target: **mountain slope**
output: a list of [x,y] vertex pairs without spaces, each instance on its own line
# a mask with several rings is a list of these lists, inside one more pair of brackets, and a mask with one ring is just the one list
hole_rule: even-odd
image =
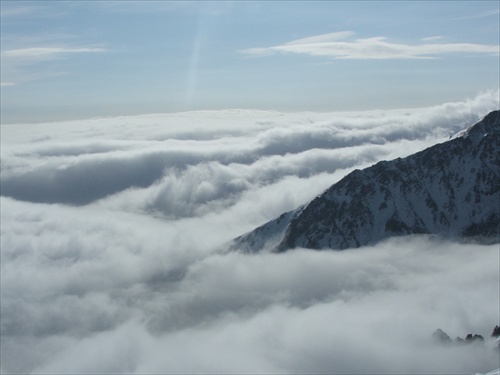
[[249,233],[235,239],[232,247],[249,252],[255,252],[265,248],[278,252],[297,247],[317,249],[345,249],[372,244],[389,237],[413,234],[436,234],[452,238],[470,238],[490,242],[499,242],[500,204],[500,111],[494,111],[455,138],[405,158],[381,162],[363,170],[355,170],[307,204],[284,214]]

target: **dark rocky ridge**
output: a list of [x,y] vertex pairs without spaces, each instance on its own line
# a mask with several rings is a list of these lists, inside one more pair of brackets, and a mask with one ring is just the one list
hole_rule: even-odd
[[[432,335],[432,337],[436,342],[447,345],[451,344],[460,345],[465,344],[480,343],[484,343],[485,341],[484,337],[479,334],[474,334],[470,333],[466,335],[464,339],[458,336],[457,336],[453,342],[449,335],[442,330],[438,328]],[[500,327],[496,325],[490,338],[497,339],[497,345],[496,347],[498,350],[500,342],[498,340],[500,337]]]
[[355,170],[307,204],[295,210],[284,214],[249,233],[235,239],[233,247],[244,251],[255,252],[265,248],[280,252],[297,247],[316,249],[346,249],[372,244],[389,237],[413,234],[435,234],[450,238],[477,240],[490,243],[499,242],[500,210],[500,111],[494,111],[459,135],[447,141],[402,159],[383,161],[363,170]]

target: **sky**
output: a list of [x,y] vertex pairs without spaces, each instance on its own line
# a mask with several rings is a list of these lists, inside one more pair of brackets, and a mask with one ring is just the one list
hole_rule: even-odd
[[184,1],[15,1],[1,0],[1,123],[39,122],[109,116],[236,108],[271,110],[286,112],[309,111],[342,111],[431,106],[474,97],[482,92],[499,89],[499,18],[499,1],[292,1],[251,2],[239,1],[192,2]]
[[[338,252],[297,249],[282,254],[227,252],[227,245],[234,238],[309,201],[351,171],[410,154],[446,140],[500,107],[499,90],[485,92],[469,99],[410,109],[339,112],[287,112],[252,110],[215,110],[108,117],[29,124],[1,124],[0,269],[0,372],[44,374],[153,374],[234,373],[467,374],[486,373],[500,366],[491,333],[499,322],[499,246],[459,243],[426,236],[396,238],[370,246]],[[484,344],[445,347],[431,338],[438,327],[454,339],[471,333],[484,336]]]

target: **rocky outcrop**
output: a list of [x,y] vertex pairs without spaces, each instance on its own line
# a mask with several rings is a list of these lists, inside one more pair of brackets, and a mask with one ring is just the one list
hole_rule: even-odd
[[447,344],[445,345],[453,344],[457,345],[477,343],[478,342],[484,342],[484,336],[477,334],[467,334],[465,339],[457,336],[453,342],[450,337],[450,336],[440,329],[437,329],[432,335],[433,340],[442,344]]

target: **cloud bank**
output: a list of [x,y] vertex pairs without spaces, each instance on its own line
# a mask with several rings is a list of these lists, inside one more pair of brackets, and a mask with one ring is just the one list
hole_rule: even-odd
[[[470,43],[438,43],[410,44],[396,43],[385,37],[362,38],[353,40],[345,40],[354,35],[353,31],[342,31],[314,36],[291,41],[284,44],[270,47],[259,47],[240,50],[243,54],[256,57],[284,53],[304,54],[314,56],[323,56],[338,59],[376,59],[380,60],[391,59],[424,59],[437,58],[443,55],[453,53],[499,55],[499,45],[486,45]],[[434,38],[428,38],[424,41],[436,40]]]
[[208,111],[96,119],[59,123],[2,125],[1,192],[1,369],[3,373],[329,373],[461,373],[487,372],[498,366],[498,355],[489,339],[482,345],[446,348],[432,341],[431,334],[439,327],[453,337],[476,333],[487,337],[498,322],[499,247],[450,243],[427,237],[398,238],[373,247],[341,252],[317,252],[300,249],[286,254],[226,254],[221,244],[311,199],[352,170],[386,159],[404,156],[446,139],[498,107],[498,92],[489,92],[465,101],[427,108],[345,113],[283,113],[247,110]]

